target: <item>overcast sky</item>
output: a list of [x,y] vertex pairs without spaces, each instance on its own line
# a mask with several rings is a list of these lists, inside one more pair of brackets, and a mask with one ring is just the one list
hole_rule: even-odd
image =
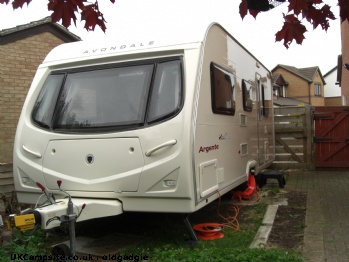
[[[319,27],[314,32],[311,26],[307,26],[308,33],[304,34],[306,38],[301,46],[293,42],[288,50],[284,47],[282,42],[275,42],[275,34],[282,28],[283,20],[283,13],[287,14],[288,3],[283,4],[270,11],[258,14],[256,21],[250,14],[242,20],[238,8],[240,0],[118,0],[112,5],[109,0],[99,0],[99,6],[107,22],[107,30],[105,35],[98,27],[94,32],[87,32],[83,27],[84,23],[78,22],[76,27],[72,25],[69,30],[87,41],[94,41],[112,37],[119,34],[120,26],[130,28],[139,27],[147,29],[165,27],[172,24],[185,23],[192,26],[202,20],[218,22],[230,32],[234,37],[271,70],[278,64],[284,64],[300,68],[314,66],[319,66],[323,75],[336,66],[337,62],[337,56],[341,53],[340,36],[340,24],[339,19],[330,22],[330,27],[327,33]],[[39,20],[51,14],[47,9],[47,1],[35,1],[19,10],[13,10],[11,5],[0,5],[0,30],[28,23],[32,21]],[[338,18],[339,8],[335,0],[322,0],[332,6],[331,9]],[[173,32],[177,35],[182,32]]]

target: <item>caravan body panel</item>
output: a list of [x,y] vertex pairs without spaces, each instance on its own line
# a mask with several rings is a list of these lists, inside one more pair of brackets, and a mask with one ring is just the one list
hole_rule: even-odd
[[[251,160],[257,160],[253,168],[256,174],[263,168],[269,165],[274,158],[270,154],[269,147],[273,147],[273,115],[262,112],[262,102],[264,111],[269,111],[272,104],[270,72],[228,34],[217,25],[213,25],[208,32],[205,41],[200,86],[195,129],[195,143],[194,147],[196,172],[197,198],[199,202],[217,190],[229,189],[237,186],[247,179],[249,172],[248,166]],[[251,105],[249,109],[244,106],[243,95],[244,89],[243,82],[247,81],[250,85],[250,93]],[[259,88],[263,85],[263,97],[259,95]],[[207,168],[205,163],[215,163]]]
[[43,184],[51,193],[63,197],[56,184],[57,179],[63,181],[62,187],[74,198],[113,199],[121,202],[124,211],[174,212],[193,212],[246,181],[251,169],[257,173],[273,161],[273,122],[270,72],[219,25],[213,24],[194,37],[175,41],[156,39],[149,41],[139,41],[140,44],[87,44],[82,42],[62,45],[53,50],[38,69],[22,111],[16,134],[14,156],[14,179],[19,201],[25,203],[35,203],[42,191],[36,186],[36,182]]

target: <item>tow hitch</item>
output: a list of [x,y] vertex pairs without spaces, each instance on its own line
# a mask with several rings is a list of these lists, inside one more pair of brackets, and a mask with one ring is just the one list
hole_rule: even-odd
[[[61,189],[62,180],[58,180],[57,184],[60,191],[65,193],[68,197],[68,201],[67,205],[66,204],[61,205],[62,201],[57,202],[54,197],[53,194],[49,194],[46,190],[46,188],[38,182],[36,183],[38,187],[42,190],[47,199],[48,205],[33,209],[28,209],[22,212],[21,215],[17,215],[11,214],[7,222],[8,228],[13,229],[18,229],[21,231],[27,231],[33,229],[35,231],[38,226],[44,222],[44,228],[47,228],[52,221],[58,221],[60,226],[63,223],[68,223],[69,227],[70,254],[68,255],[75,256],[75,223],[77,219],[80,215],[83,210],[86,206],[86,204],[82,204],[79,214],[74,213],[74,205],[70,195],[65,191]],[[41,215],[41,211],[45,210],[45,207],[49,207],[52,205],[60,205],[63,207],[56,209],[58,208],[47,208],[50,209],[60,210],[63,211],[66,205],[66,214],[61,215],[52,217],[46,220],[45,211]]]
[[[65,255],[74,256],[76,251],[75,228],[75,224],[76,222],[100,217],[113,216],[123,213],[121,201],[115,200],[83,199],[79,198],[73,199],[70,194],[61,188],[62,180],[57,180],[58,190],[67,195],[67,198],[59,199],[56,200],[53,194],[48,193],[45,187],[37,181],[36,185],[43,191],[43,194],[47,199],[42,205],[33,207],[35,209],[27,209],[22,211],[20,215],[11,214],[7,222],[8,229],[17,229],[21,231],[25,231],[32,230],[31,235],[35,233],[36,229],[41,225],[41,228],[45,230],[52,228],[61,226],[64,223],[68,223],[69,229],[69,238],[70,248],[65,250]],[[88,209],[84,209],[87,205]]]

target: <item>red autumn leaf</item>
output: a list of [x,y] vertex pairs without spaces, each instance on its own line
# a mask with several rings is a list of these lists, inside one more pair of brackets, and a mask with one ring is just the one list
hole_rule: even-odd
[[255,19],[260,12],[261,11],[255,10],[249,9],[249,12]]
[[92,30],[93,32],[94,30],[96,25],[97,25],[101,28],[104,33],[106,29],[105,22],[106,22],[104,18],[102,13],[99,10],[97,1],[96,0],[95,4],[91,4],[84,7],[84,9],[81,14],[81,20],[85,20],[85,24],[84,28],[88,31]]
[[284,17],[285,21],[283,26],[281,30],[280,31],[276,33],[276,41],[280,41],[284,40],[284,45],[287,49],[294,39],[295,40],[297,44],[301,44],[304,39],[305,39],[304,34],[307,31],[304,25],[301,24],[297,17],[292,14],[289,15],[285,16]]
[[302,13],[304,18],[306,18],[308,22],[312,24],[314,29],[319,25],[321,25],[322,29],[326,31],[329,27],[329,19],[335,20],[336,19],[334,15],[330,10],[330,6],[326,5],[325,5],[320,9],[315,8],[315,7],[310,5],[308,9],[309,10],[304,10]]
[[244,18],[247,14],[248,13],[247,4],[247,0],[242,0],[239,6],[239,12],[242,19],[244,19]]
[[[302,23],[295,17],[302,13],[304,18],[315,28],[320,24],[323,30],[327,30],[329,26],[328,19],[335,19],[328,5],[324,5],[321,9],[317,8],[316,5],[323,4],[323,0],[280,0],[280,2],[289,1],[289,12],[293,11],[293,14],[286,16],[284,15],[285,20],[283,28],[276,34],[277,41],[284,40],[284,45],[288,48],[289,44],[294,40],[299,44],[303,41],[306,30]],[[53,22],[59,22],[61,19],[63,26],[68,27],[71,25],[71,19],[76,23],[75,11],[77,13],[81,10],[81,16],[82,20],[85,20],[85,28],[88,30],[94,30],[96,25],[100,26],[103,31],[106,31],[105,20],[103,15],[98,8],[98,0],[95,0],[95,4],[88,4],[90,0],[48,0],[48,10],[53,11],[51,16]],[[342,21],[349,20],[349,0],[338,0],[338,4],[340,8],[340,17]],[[247,0],[241,0],[239,11],[242,20],[248,13],[256,18],[260,11],[248,9]],[[7,4],[12,3],[14,8],[22,7],[26,2],[28,6],[33,0],[0,0],[0,4]],[[115,0],[110,0],[111,3],[115,3]]]
[[246,16],[248,12],[249,12],[255,19],[257,15],[258,15],[260,11],[256,10],[248,9],[247,6],[247,0],[242,0],[239,6],[239,11],[240,15],[242,18],[242,19]]
[[52,22],[57,22],[61,20],[62,20],[62,25],[68,28],[71,24],[71,20],[74,20],[73,21],[76,26],[76,18],[75,14],[78,10],[76,2],[73,0],[67,0],[63,1],[59,0],[49,0],[48,9],[49,11],[53,11],[52,15],[51,13]]
[[306,2],[316,4],[320,4],[324,2],[321,0],[309,0]]
[[340,14],[339,14],[341,18],[342,22],[343,21],[347,20],[349,23],[349,1],[347,0],[338,0],[338,4],[340,7]]
[[89,0],[70,0],[72,3],[74,5],[82,10],[84,7],[85,5],[83,4]]
[[289,0],[289,5],[288,10],[289,12],[293,10],[294,14],[298,15],[300,14],[302,10],[306,10],[308,9],[308,5],[307,0]]
[[21,9],[26,2],[28,6],[29,4],[32,0],[14,0],[12,3],[13,8],[16,9],[20,7]]

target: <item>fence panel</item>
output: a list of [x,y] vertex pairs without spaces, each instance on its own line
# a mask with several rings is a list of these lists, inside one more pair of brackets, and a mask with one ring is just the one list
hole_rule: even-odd
[[272,168],[281,169],[307,169],[314,170],[313,157],[313,149],[312,142],[313,130],[312,117],[313,107],[284,107],[282,108],[274,108],[275,136],[275,160],[272,165]]

